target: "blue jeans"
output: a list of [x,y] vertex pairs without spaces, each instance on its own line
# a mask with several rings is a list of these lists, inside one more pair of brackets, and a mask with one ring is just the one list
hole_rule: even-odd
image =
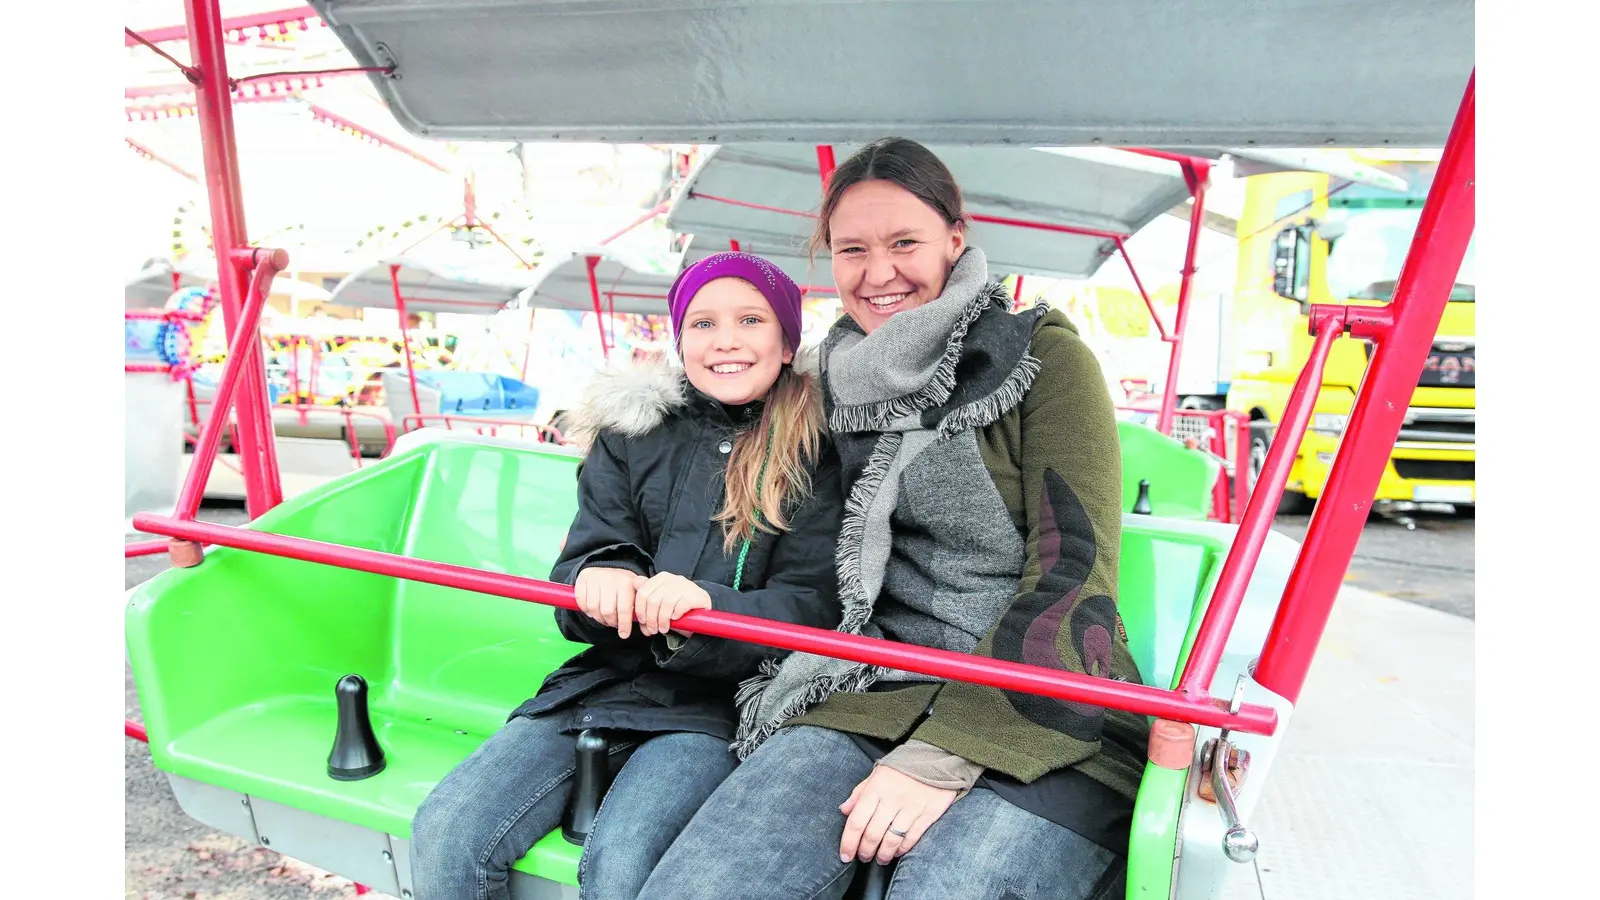
[[[711,795],[658,864],[639,895],[640,900],[840,900],[860,863],[840,863],[838,854],[845,818],[837,808],[872,770],[873,762],[847,735],[811,726],[794,726],[780,730],[751,756]],[[1022,810],[981,787],[954,803],[897,864],[887,895],[892,900],[1108,900],[1124,893],[1126,860],[1063,827]]]
[[[412,824],[411,867],[416,900],[510,900],[509,869],[539,840],[558,826],[571,791],[576,735],[563,734],[553,719],[520,717],[509,721],[439,783],[421,805]],[[725,741],[699,733],[669,733],[647,737],[624,766],[607,792],[584,847],[579,870],[580,898],[600,900],[629,900],[635,896],[661,856],[701,804],[733,770],[736,762]],[[630,744],[614,740],[611,753],[620,753]]]

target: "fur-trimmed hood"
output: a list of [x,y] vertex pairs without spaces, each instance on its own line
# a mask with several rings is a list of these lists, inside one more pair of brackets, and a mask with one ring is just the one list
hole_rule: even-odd
[[[694,390],[688,381],[680,359],[664,355],[655,361],[607,368],[592,378],[582,395],[578,406],[564,414],[562,434],[586,453],[600,431],[613,431],[627,437],[638,437],[657,427],[673,412],[688,407]],[[816,384],[821,358],[816,347],[802,347],[792,364],[796,372],[810,377]],[[821,403],[821,391],[819,385],[814,395]]]

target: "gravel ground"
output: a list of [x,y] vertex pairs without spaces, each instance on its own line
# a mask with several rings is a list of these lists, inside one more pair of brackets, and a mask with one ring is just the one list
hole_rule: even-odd
[[[354,897],[356,887],[348,880],[218,833],[188,818],[178,807],[164,777],[153,768],[145,744],[126,740],[126,897],[131,900],[290,900]],[[1388,596],[1471,619],[1474,614],[1474,519],[1463,517],[1418,514],[1415,531],[1376,515],[1368,522],[1346,582]],[[126,586],[131,588],[167,568],[164,556],[129,560],[126,565]],[[241,506],[209,505],[200,513],[203,520],[232,525],[243,524],[247,519]],[[1284,516],[1274,525],[1277,531],[1301,540],[1310,518]],[[125,687],[128,718],[140,720],[137,696],[129,670]],[[388,896],[374,892],[364,896],[384,900]]]

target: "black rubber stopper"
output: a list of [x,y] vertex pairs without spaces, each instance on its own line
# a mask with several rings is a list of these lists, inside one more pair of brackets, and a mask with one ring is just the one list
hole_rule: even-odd
[[1149,496],[1149,484],[1148,480],[1141,479],[1139,483],[1139,490],[1137,498],[1132,510],[1133,514],[1148,515],[1153,514]]
[[335,780],[350,781],[365,779],[382,771],[386,764],[385,756],[376,739],[369,716],[367,682],[358,674],[349,674],[340,679],[336,687],[337,729],[333,748],[328,759],[328,775]]
[[897,859],[886,865],[881,865],[873,860],[861,865],[853,879],[845,900],[883,900],[887,897],[888,888]]
[[570,843],[582,846],[591,829],[611,778],[608,756],[609,741],[599,730],[583,730],[578,736],[575,749],[575,769],[572,792],[565,810],[561,827],[563,836]]

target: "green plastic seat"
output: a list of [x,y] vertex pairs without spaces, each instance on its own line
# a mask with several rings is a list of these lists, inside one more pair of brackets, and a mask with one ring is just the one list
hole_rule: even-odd
[[1165,518],[1206,519],[1211,511],[1213,488],[1221,471],[1221,464],[1211,455],[1187,448],[1183,443],[1148,426],[1120,419],[1117,424],[1123,465],[1122,510],[1131,513],[1137,500],[1140,480],[1148,480],[1152,515]]
[[[504,722],[507,713],[535,691],[546,674],[580,649],[558,636],[550,610],[534,604],[219,547],[198,568],[169,570],[130,592],[126,618],[129,650],[155,765],[169,774],[181,805],[199,820],[396,895],[410,886],[406,842],[415,810],[437,782]],[[488,438],[436,434],[412,438],[390,458],[288,501],[250,525],[255,529],[513,574],[546,577],[574,514],[576,457],[562,451]],[[1134,654],[1148,683],[1170,683],[1227,547],[1231,527],[1130,514],[1124,520],[1120,600]],[[335,729],[334,684],[350,672],[368,680],[373,725],[387,758],[386,770],[361,782],[332,781],[324,769]],[[1139,799],[1132,869],[1165,854],[1169,880],[1176,810],[1183,800],[1183,775],[1158,770],[1147,777]],[[547,886],[575,885],[579,849],[555,833],[544,838],[516,867]]]

